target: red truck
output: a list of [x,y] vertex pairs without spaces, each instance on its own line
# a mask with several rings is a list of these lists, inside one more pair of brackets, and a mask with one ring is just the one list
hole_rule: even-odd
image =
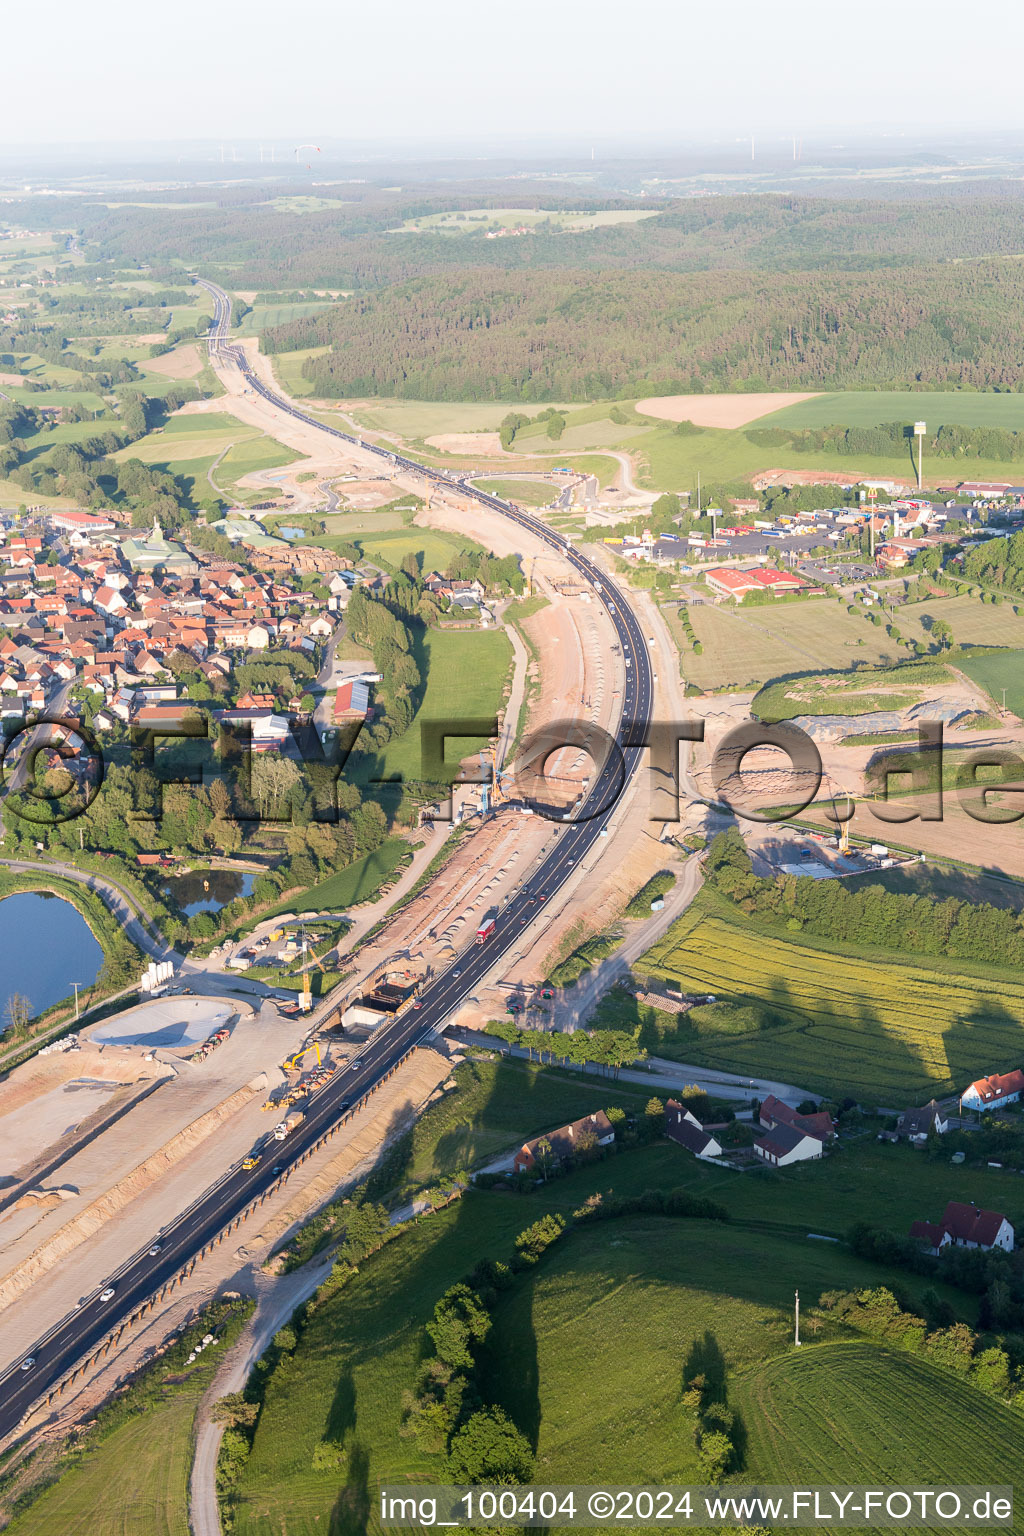
[[495,931],[496,925],[496,915],[492,912],[483,921],[477,929],[475,941],[477,945],[482,945],[492,936]]

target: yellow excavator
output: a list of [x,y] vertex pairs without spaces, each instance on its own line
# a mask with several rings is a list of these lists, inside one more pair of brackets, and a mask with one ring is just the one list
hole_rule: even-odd
[[313,1041],[304,1048],[285,1060],[282,1064],[282,1069],[286,1071],[299,1070],[302,1059],[311,1052],[315,1052],[317,1064],[322,1066],[322,1058],[318,1041]]

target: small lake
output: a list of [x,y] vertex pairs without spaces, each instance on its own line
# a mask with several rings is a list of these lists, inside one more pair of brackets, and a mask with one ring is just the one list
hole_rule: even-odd
[[74,993],[73,981],[85,988],[95,981],[103,962],[103,951],[84,918],[69,902],[47,892],[24,892],[0,900],[0,1030],[7,1029],[6,1008],[9,999],[15,992],[28,998],[33,1016]]
[[237,896],[250,894],[258,875],[254,871],[210,870],[175,877],[164,882],[164,891],[174,905],[188,917],[198,912],[220,910]]
[[291,525],[278,525],[274,531],[276,535],[288,540],[295,540],[304,538],[309,536],[307,529]]

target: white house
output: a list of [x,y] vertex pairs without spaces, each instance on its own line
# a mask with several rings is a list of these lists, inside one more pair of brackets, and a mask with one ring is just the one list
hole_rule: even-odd
[[105,585],[97,589],[93,597],[93,605],[100,611],[109,615],[116,615],[122,613],[128,608],[128,604],[119,591],[108,585]]
[[1018,1102],[1024,1092],[1024,1072],[1016,1069],[1010,1072],[983,1077],[970,1085],[961,1096],[963,1105],[982,1112]]
[[708,1133],[694,1115],[677,1101],[669,1099],[666,1105],[666,1119],[665,1130],[668,1137],[692,1152],[700,1159],[712,1159],[722,1155],[723,1149],[717,1139]]
[[935,1254],[948,1246],[990,1250],[997,1248],[1012,1253],[1014,1246],[1014,1228],[1007,1218],[1000,1213],[980,1209],[972,1204],[949,1201],[940,1224],[918,1220],[911,1225],[910,1236],[919,1239]]
[[896,1138],[903,1137],[916,1145],[923,1145],[931,1132],[941,1135],[945,1134],[948,1127],[948,1121],[937,1102],[933,1099],[923,1107],[905,1110],[897,1117]]
[[754,1147],[756,1154],[764,1161],[772,1166],[783,1167],[800,1161],[822,1158],[825,1145],[820,1138],[791,1125],[778,1123],[763,1137],[755,1140]]

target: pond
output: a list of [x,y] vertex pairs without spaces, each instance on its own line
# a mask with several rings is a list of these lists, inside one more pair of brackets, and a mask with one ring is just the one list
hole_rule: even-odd
[[0,899],[0,1029],[8,1028],[7,1006],[12,995],[19,994],[28,999],[32,1015],[37,1015],[74,993],[73,981],[84,989],[96,980],[103,962],[103,950],[83,917],[69,902],[48,892],[25,892]]
[[237,896],[250,894],[258,874],[252,871],[218,870],[212,869],[175,877],[166,881],[163,888],[173,905],[189,917],[199,912],[220,910]]
[[310,536],[307,529],[291,525],[278,525],[274,531],[276,535],[289,540],[296,540]]

